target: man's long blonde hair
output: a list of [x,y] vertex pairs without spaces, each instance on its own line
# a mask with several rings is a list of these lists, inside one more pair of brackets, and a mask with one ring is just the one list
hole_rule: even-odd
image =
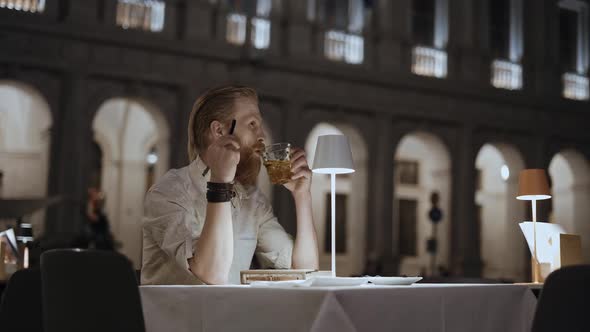
[[188,131],[188,155],[190,162],[194,161],[197,157],[200,151],[204,151],[209,144],[207,137],[207,132],[212,122],[216,120],[226,124],[232,119],[234,102],[239,98],[243,97],[250,98],[258,102],[258,96],[256,90],[250,87],[235,85],[229,85],[208,90],[197,99],[193,107],[189,118]]

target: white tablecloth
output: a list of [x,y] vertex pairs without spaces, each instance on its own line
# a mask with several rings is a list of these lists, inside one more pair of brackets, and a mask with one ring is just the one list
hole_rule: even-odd
[[246,286],[144,286],[140,287],[147,332],[252,331],[339,331],[343,332],[362,331],[429,331],[452,332],[469,331],[486,332],[529,332],[536,304],[536,298],[526,286],[512,285],[472,285],[417,284],[410,286],[378,286],[347,288],[301,288],[293,289],[271,288],[257,288]]

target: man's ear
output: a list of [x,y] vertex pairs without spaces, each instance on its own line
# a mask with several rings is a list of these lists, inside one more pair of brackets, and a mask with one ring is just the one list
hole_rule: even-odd
[[210,131],[211,135],[215,138],[223,136],[223,127],[222,123],[216,120],[215,120],[211,122],[210,127]]

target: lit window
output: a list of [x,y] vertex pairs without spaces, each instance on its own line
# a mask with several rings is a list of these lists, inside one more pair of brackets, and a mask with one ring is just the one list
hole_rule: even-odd
[[233,44],[240,45],[244,44],[246,37],[246,16],[241,14],[232,13],[227,16],[226,34],[226,38],[228,42]]
[[343,61],[352,64],[362,64],[364,57],[364,38],[358,35],[345,33],[340,31],[330,30],[332,31],[327,31],[325,35],[324,48],[326,58],[336,61]]
[[579,75],[572,73],[564,73],[562,78],[563,80],[563,95],[565,98],[577,100],[588,100],[590,95],[589,88],[589,82],[588,77]]
[[414,0],[412,6],[412,30],[413,38],[418,45],[414,47],[412,54],[412,72],[418,75],[442,78],[446,77],[447,73],[447,54],[445,50],[448,39],[448,5],[447,0]]
[[507,61],[499,60],[494,60],[492,63],[492,75],[491,82],[493,86],[497,88],[501,88],[511,90],[516,90],[522,88],[522,68],[520,64]]
[[564,0],[559,2],[559,38],[560,42],[559,53],[559,58],[563,74],[562,78],[563,84],[563,89],[562,93],[565,98],[577,100],[589,100],[589,85],[587,76],[589,64],[588,4],[586,2],[573,0]]
[[354,64],[362,64],[364,60],[364,39],[362,32],[367,23],[372,11],[371,2],[360,0],[349,0],[345,1],[333,0],[308,0],[308,11],[307,15],[309,20],[319,20],[326,28],[324,35],[324,54],[327,59],[335,61],[339,61]]
[[252,28],[251,41],[253,46],[258,49],[265,49],[269,47],[270,43],[270,29],[271,25],[269,20],[261,18],[255,17],[251,19]]
[[13,10],[34,13],[40,13],[44,11],[45,7],[45,0],[0,0],[0,8],[10,9]]
[[497,0],[490,2],[490,46],[492,53],[495,58],[491,64],[491,83],[494,87],[512,90],[522,89],[522,67],[519,63],[522,57],[523,49],[522,10],[522,0]]
[[147,31],[156,32],[162,31],[164,27],[165,11],[165,4],[163,1],[153,0],[118,0],[116,22],[117,25],[125,29],[139,29]]
[[438,78],[444,78],[447,74],[447,53],[444,51],[429,47],[417,46],[413,49],[412,64],[412,72],[417,75],[437,77]]
[[272,6],[272,0],[252,0],[244,2],[234,1],[230,1],[230,5],[232,12],[227,16],[226,31],[226,39],[229,43],[237,45],[242,45],[246,42],[248,16],[250,19],[250,41],[252,46],[257,49],[267,49],[270,45],[270,41],[271,23],[269,19]]
[[502,165],[500,171],[501,178],[505,181],[507,181],[510,176],[510,171],[507,165]]

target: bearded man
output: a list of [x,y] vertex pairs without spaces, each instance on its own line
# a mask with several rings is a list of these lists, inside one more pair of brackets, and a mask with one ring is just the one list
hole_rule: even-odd
[[249,269],[255,254],[262,268],[287,269],[318,269],[317,239],[312,216],[310,187],[311,183],[311,173],[303,150],[298,148],[292,150],[292,180],[282,185],[291,192],[296,205],[297,231],[294,240],[277,221],[269,201],[256,186],[265,140],[256,90],[241,86],[225,86],[208,91],[197,99],[191,113],[188,128],[188,152],[190,164],[183,168],[170,170],[149,190],[145,198],[143,228],[143,253],[141,279],[141,284],[240,284],[239,271]]

